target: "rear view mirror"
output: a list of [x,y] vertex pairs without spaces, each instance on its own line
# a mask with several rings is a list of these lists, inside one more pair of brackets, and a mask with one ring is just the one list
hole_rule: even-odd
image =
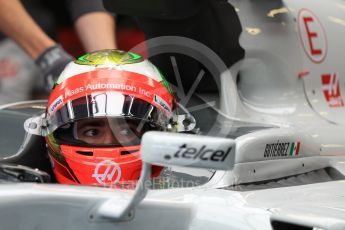
[[189,17],[195,14],[199,9],[202,4],[203,0],[103,0],[104,6],[107,10],[114,13],[119,14],[149,18],[162,19],[181,19]]
[[227,138],[221,138],[188,134],[151,131],[145,133],[142,139],[141,146],[141,156],[143,164],[140,178],[136,186],[133,196],[129,199],[124,199],[120,203],[118,199],[112,199],[106,200],[97,206],[91,211],[91,215],[97,220],[102,219],[109,219],[115,221],[123,221],[128,220],[128,216],[133,216],[135,207],[143,200],[147,193],[148,189],[147,185],[151,176],[151,164],[167,166],[171,165],[193,167],[212,169],[228,170],[233,168],[234,163],[235,145],[235,141]]
[[206,136],[202,136],[189,134],[173,133],[152,131],[144,134],[141,145],[142,160],[147,163],[166,166],[170,165],[191,167],[212,169],[229,170],[233,168],[235,151],[235,141],[231,139]]

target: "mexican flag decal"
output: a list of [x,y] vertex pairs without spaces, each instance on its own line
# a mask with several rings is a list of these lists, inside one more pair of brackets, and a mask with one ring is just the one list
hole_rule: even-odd
[[291,143],[290,152],[290,156],[298,156],[300,148],[300,142],[293,142],[295,143]]

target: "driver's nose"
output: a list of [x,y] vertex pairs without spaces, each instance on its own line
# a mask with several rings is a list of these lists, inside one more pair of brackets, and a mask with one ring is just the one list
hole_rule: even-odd
[[104,135],[104,144],[117,144],[116,138],[114,136],[113,132],[109,126],[107,126],[106,131]]

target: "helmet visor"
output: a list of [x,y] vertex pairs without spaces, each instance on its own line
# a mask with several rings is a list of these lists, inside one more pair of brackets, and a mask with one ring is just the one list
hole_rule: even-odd
[[[88,118],[130,118],[136,120],[142,120],[155,126],[161,127],[163,129],[168,126],[172,114],[166,113],[144,100],[117,92],[101,92],[83,96],[73,100],[70,100],[58,110],[52,114],[48,114],[46,119],[47,125],[47,134],[53,133],[58,128],[67,124],[71,124],[77,121],[77,126],[83,121],[78,121],[80,120]],[[110,127],[114,127],[112,124]]]
[[86,118],[78,120],[72,123],[67,124],[57,129],[54,133],[57,140],[62,144],[68,144],[93,147],[108,146],[130,146],[139,145],[143,134],[148,131],[153,130],[160,130],[160,128],[143,120],[127,118],[111,118]]

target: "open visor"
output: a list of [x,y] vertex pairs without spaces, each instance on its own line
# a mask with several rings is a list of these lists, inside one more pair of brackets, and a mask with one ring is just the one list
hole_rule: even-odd
[[104,146],[114,146],[118,147],[123,146],[132,146],[139,145],[142,137],[145,132],[153,130],[162,130],[162,128],[144,120],[130,118],[109,117],[105,118],[84,118],[60,127],[54,132],[54,136],[60,144],[70,144],[70,145],[99,147]]
[[76,99],[67,101],[62,107],[51,113],[49,107],[46,118],[38,117],[27,120],[24,125],[26,130],[30,133],[33,134],[45,136],[54,132],[58,128],[67,124],[71,124],[76,121],[88,118],[124,118],[143,121],[164,130],[168,125],[173,115],[159,109],[153,105],[144,100],[117,92],[104,92],[100,93],[93,93],[80,97]]

